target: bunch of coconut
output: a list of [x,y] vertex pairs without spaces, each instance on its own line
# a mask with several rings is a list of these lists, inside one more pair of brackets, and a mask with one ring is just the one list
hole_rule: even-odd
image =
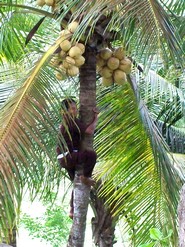
[[132,62],[127,58],[125,54],[125,50],[120,47],[113,50],[106,48],[101,49],[97,56],[97,71],[102,77],[102,84],[105,86],[110,86],[114,84],[123,85],[126,81],[127,83],[127,76],[125,76],[131,72],[132,64]]
[[57,57],[54,57],[51,61],[52,65],[56,66],[59,70],[56,74],[56,77],[61,80],[65,79],[68,75],[69,76],[73,77],[79,74],[79,69],[85,62],[85,57],[84,59],[83,54],[85,51],[85,45],[82,43],[76,42],[72,42],[71,39],[72,34],[74,33],[77,28],[79,24],[76,22],[71,22],[67,27],[67,29],[61,31],[60,35],[63,37],[62,41],[60,44],[61,51],[58,53]]

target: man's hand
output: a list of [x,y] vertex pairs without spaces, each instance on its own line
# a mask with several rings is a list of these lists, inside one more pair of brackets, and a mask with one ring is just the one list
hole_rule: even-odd
[[97,107],[95,107],[91,110],[94,112],[94,119],[93,120],[86,129],[85,132],[86,134],[90,134],[90,135],[94,134],[95,128],[97,123],[99,111]]

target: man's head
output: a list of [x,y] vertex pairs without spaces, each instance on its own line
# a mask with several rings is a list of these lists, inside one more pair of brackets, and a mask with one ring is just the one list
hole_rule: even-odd
[[78,112],[76,102],[75,100],[71,98],[66,98],[68,99],[65,99],[61,102],[62,112],[67,112],[70,116],[74,118],[77,117]]

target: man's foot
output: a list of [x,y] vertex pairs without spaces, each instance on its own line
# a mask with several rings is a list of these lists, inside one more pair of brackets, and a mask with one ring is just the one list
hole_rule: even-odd
[[73,207],[70,207],[69,216],[72,220],[73,219],[74,209]]
[[91,179],[93,178],[83,176],[82,174],[80,177],[81,182],[88,186],[94,186],[95,184],[95,180]]

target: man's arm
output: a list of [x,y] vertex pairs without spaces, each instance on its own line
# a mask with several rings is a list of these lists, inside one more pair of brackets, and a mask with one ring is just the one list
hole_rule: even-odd
[[90,135],[94,134],[95,129],[97,124],[98,116],[99,112],[97,108],[93,108],[94,116],[94,118],[91,124],[86,128],[85,132],[86,134],[90,134]]

